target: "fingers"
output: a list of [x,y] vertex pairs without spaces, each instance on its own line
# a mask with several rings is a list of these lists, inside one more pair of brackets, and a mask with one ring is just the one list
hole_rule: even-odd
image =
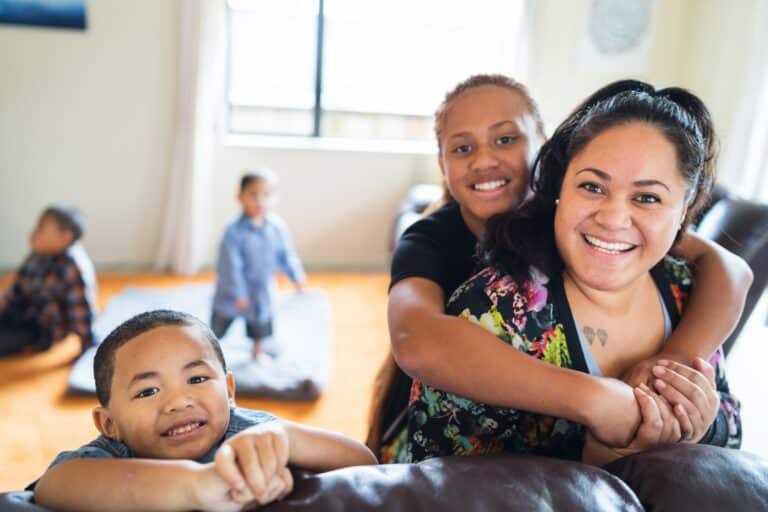
[[649,447],[657,444],[663,427],[663,423],[657,402],[653,399],[651,390],[641,383],[640,387],[634,388],[636,398],[640,407],[641,416],[642,420],[632,444],[641,447]]
[[254,497],[260,500],[277,492],[284,487],[280,484],[277,490],[272,488],[276,475],[286,468],[288,460],[289,450],[287,437],[269,429],[265,429],[244,435],[235,436],[223,444],[216,453],[215,461],[223,478],[232,488],[234,498],[240,501],[239,493],[246,490]]
[[638,363],[631,368],[622,375],[621,380],[623,381],[633,388],[645,383],[649,385],[652,378],[651,369],[654,361],[646,360]]
[[712,387],[715,388],[715,370],[713,366],[707,361],[698,357],[694,359],[693,364],[694,368],[703,374]]
[[257,497],[258,502],[263,505],[276,500],[281,500],[291,492],[293,488],[293,479],[289,469],[287,467],[283,467],[275,474],[272,480],[268,483],[266,491],[261,496]]
[[[719,397],[714,388],[714,370],[705,361],[693,362],[704,371],[699,371],[674,362],[666,361],[661,365],[654,367],[653,372],[657,379],[654,383],[654,388],[671,403],[676,406],[675,416],[685,429],[692,432],[687,438],[694,441],[699,440],[716,416],[719,403]],[[689,420],[684,420],[682,412],[678,406],[682,407]]]
[[695,428],[685,409],[681,404],[674,405],[673,411],[680,425],[681,441],[691,441],[696,433]]
[[246,483],[243,477],[236,461],[235,453],[231,446],[227,444],[223,444],[217,451],[214,458],[215,467],[217,472],[220,476],[234,492],[243,492],[246,488]]
[[659,395],[648,390],[648,391],[656,402],[662,421],[662,427],[658,442],[659,445],[676,443],[680,441],[681,437],[681,431],[679,423],[675,417],[671,406],[666,399]]
[[265,491],[267,478],[265,477],[265,473],[262,468],[263,458],[254,446],[244,443],[240,443],[237,450],[237,459],[238,465],[250,491],[256,496],[260,495]]
[[655,366],[652,371],[657,378],[653,384],[655,389],[671,403],[683,405],[693,421],[698,421],[698,417],[702,417],[702,412],[706,412],[709,407],[709,398],[705,392],[706,388],[713,392],[707,383],[703,389],[700,385],[695,384],[685,376],[675,370],[661,366]]
[[711,365],[702,359],[696,358],[693,363],[694,366],[698,365],[702,367],[703,371],[697,369],[674,361],[664,360],[659,361],[657,365],[663,368],[667,368],[677,373],[695,385],[701,387],[702,389],[715,388],[714,369]]

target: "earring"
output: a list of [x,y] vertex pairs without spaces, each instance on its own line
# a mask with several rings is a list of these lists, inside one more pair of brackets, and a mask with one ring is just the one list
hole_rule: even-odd
[[556,198],[554,202],[556,207],[558,204],[559,206],[559,198]]

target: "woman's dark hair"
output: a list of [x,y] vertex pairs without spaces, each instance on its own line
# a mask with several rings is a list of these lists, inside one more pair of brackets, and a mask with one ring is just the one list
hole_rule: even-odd
[[555,245],[554,228],[555,202],[558,197],[566,170],[571,160],[592,140],[605,130],[617,126],[635,122],[647,123],[658,129],[675,148],[680,173],[688,185],[686,200],[688,209],[677,238],[706,202],[714,182],[716,147],[713,125],[708,109],[698,97],[685,89],[674,87],[657,90],[647,83],[634,80],[622,80],[603,87],[588,98],[565,119],[542,147],[535,161],[530,184],[533,195],[517,209],[490,218],[478,251],[484,262],[518,278],[525,278],[532,264],[552,278],[564,268]]

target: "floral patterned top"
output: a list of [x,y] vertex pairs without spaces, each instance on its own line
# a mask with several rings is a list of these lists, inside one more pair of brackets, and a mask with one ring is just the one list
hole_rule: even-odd
[[[580,460],[585,432],[584,426],[568,420],[521,410],[492,406],[440,390],[415,380],[412,385],[406,426],[382,451],[382,461],[387,462],[416,462],[437,456],[489,454],[504,452],[526,453]],[[461,285],[450,297],[447,307],[448,313],[464,318],[483,327],[522,352],[560,367],[588,372],[586,360],[560,278],[551,280],[535,272],[522,283],[491,268],[486,268]],[[733,447],[740,447],[741,429],[738,401],[730,395],[724,372],[722,353],[719,349],[710,361],[716,369],[716,385],[721,398],[721,410],[702,443]],[[692,285],[692,275],[684,263],[667,258],[650,271],[673,325],[677,325]]]

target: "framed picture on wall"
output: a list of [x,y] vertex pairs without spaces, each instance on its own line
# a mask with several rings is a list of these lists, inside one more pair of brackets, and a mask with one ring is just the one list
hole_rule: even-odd
[[85,0],[0,0],[0,24],[5,24],[52,27],[56,28],[82,30],[86,29],[86,11]]

